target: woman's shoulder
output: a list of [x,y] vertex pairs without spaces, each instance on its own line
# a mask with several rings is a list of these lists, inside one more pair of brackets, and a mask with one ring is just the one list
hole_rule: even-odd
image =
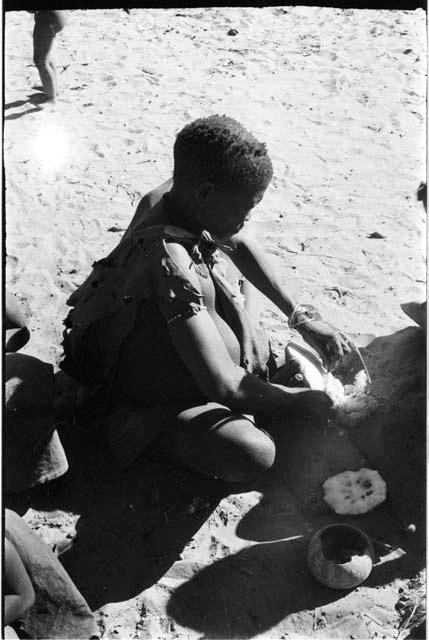
[[124,240],[143,249],[145,254],[149,253],[162,257],[169,257],[180,262],[184,261],[188,264],[192,259],[193,248],[196,243],[196,239],[194,235],[183,229],[166,224],[153,224],[155,225],[141,227],[128,236],[124,237]]
[[165,217],[163,203],[163,196],[170,190],[173,181],[169,179],[143,196],[138,204],[137,208],[125,234],[125,237],[129,237],[133,233],[146,227],[165,223]]
[[151,262],[153,272],[157,273],[160,278],[167,279],[174,278],[177,282],[181,282],[184,287],[199,288],[199,281],[193,257],[193,246],[188,239],[172,234],[170,228],[166,227],[158,239],[153,244],[151,253],[152,257]]
[[161,244],[161,253],[178,264],[189,268],[193,262],[191,253],[192,251],[192,247],[186,239],[187,238],[173,237],[166,232],[163,236]]

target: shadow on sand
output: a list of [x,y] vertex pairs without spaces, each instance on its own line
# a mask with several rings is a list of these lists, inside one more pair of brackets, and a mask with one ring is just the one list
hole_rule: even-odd
[[30,95],[26,100],[19,100],[12,102],[6,103],[4,106],[4,111],[15,108],[22,107],[29,104],[34,105],[34,107],[26,110],[10,114],[5,116],[4,119],[6,121],[10,120],[15,120],[32,113],[38,112],[46,101],[47,99],[44,93],[39,92]]
[[255,545],[206,567],[190,580],[178,587],[172,595],[167,608],[168,614],[181,625],[203,632],[205,638],[250,638],[270,628],[292,613],[321,606],[341,598],[344,594],[323,587],[310,577],[306,566],[307,539],[299,539]]
[[[304,611],[311,611],[344,598],[352,590],[334,590],[321,585],[312,577],[307,566],[307,552],[309,537],[300,538],[255,545],[204,568],[189,580],[179,585],[168,602],[167,613],[179,624],[204,634],[204,638],[250,638],[267,631],[289,615]],[[375,567],[365,586],[374,587],[390,582],[395,578],[411,578],[415,573],[407,557],[402,557]]]
[[[70,470],[63,478],[18,496],[6,496],[4,505],[22,514],[31,506],[38,510],[51,512],[57,509],[81,515],[76,528],[77,534],[70,549],[61,556],[61,562],[93,611],[106,603],[129,600],[156,582],[178,558],[183,549],[210,514],[226,491],[224,484],[204,478],[165,459],[165,454],[155,447],[126,471],[118,468],[110,452],[98,435],[89,433],[84,427],[75,425],[60,429],[60,435],[69,459]],[[199,498],[199,509],[188,510],[195,496]]]

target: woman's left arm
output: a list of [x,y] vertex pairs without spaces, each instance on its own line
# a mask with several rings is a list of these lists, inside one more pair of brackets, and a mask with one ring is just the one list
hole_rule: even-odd
[[[299,314],[294,313],[299,307],[282,286],[279,279],[274,266],[261,245],[248,230],[245,228],[225,243],[225,252],[243,275],[247,279],[270,300],[290,319]],[[300,318],[295,327],[292,321],[292,327],[296,328],[310,345],[317,350],[325,363],[329,366],[335,361],[343,357],[345,351],[350,351],[340,334],[328,324],[321,319],[315,320],[309,319],[301,314]]]
[[283,288],[275,271],[274,265],[267,255],[264,249],[247,227],[244,227],[240,232],[231,237],[228,241],[223,244],[226,246],[225,252],[245,278],[250,281],[253,285],[267,297],[288,317],[291,315],[295,307],[295,302]]

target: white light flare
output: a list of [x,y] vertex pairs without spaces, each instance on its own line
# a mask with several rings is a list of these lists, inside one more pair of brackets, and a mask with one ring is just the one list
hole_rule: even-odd
[[33,158],[43,172],[52,177],[64,169],[71,159],[71,151],[70,136],[63,127],[54,120],[42,121],[31,143]]

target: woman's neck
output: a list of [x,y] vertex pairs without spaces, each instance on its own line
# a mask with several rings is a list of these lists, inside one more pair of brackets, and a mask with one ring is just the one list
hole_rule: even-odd
[[166,209],[167,215],[172,224],[172,225],[180,227],[188,231],[199,235],[203,230],[194,213],[193,208],[187,200],[178,192],[173,187],[163,198],[164,205]]

